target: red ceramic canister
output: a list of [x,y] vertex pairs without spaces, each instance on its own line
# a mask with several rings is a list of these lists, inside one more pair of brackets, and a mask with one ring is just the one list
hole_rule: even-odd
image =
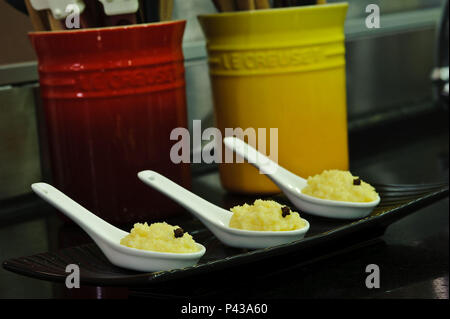
[[170,159],[170,150],[174,142],[169,139],[173,128],[187,127],[187,116],[182,43],[185,21],[69,31],[29,33],[38,58],[40,85],[53,185],[99,216],[112,223],[123,223],[161,219],[175,214],[182,210],[163,195],[143,184],[136,176],[139,171],[149,169],[157,171],[185,187],[190,188],[190,170],[188,164],[174,164]]

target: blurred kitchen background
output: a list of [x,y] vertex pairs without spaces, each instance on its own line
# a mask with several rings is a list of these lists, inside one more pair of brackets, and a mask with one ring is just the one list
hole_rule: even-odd
[[[420,116],[442,106],[438,101],[431,76],[433,70],[439,65],[445,65],[445,62],[438,62],[438,31],[444,4],[444,0],[350,0],[346,26],[348,111],[349,131],[353,132],[400,118]],[[33,29],[27,16],[11,7],[4,1],[0,1],[0,36],[1,40],[0,59],[0,215],[2,203],[18,196],[26,196],[30,191],[30,184],[41,179],[42,174],[46,174],[46,159],[40,155],[37,119],[39,112],[39,88],[36,58],[26,33]],[[200,14],[217,12],[211,0],[175,0],[173,19],[188,19],[184,42],[189,122],[191,127],[193,119],[201,119],[203,128],[213,126],[213,108],[204,37],[196,17]],[[377,4],[381,11],[381,29],[367,29],[365,21],[368,14],[365,9],[368,4]],[[448,34],[443,56],[448,67]],[[195,170],[205,168],[195,166]],[[329,3],[341,1],[328,0]]]

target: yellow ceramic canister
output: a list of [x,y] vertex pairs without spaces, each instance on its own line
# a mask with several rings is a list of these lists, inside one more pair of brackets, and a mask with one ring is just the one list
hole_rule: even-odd
[[[216,125],[225,137],[225,128],[243,128],[266,129],[266,141],[270,140],[270,128],[278,128],[278,163],[299,176],[306,177],[319,173],[326,169],[338,169],[347,170],[349,165],[347,133],[344,25],[348,3],[333,4],[275,9],[233,12],[198,16],[206,37],[213,94]],[[248,163],[221,163],[219,167],[222,185],[228,190],[243,193],[274,193],[279,191],[275,184]]]

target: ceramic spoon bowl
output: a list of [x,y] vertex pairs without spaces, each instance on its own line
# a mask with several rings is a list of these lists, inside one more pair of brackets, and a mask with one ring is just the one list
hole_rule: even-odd
[[195,265],[198,261],[205,253],[206,249],[203,245],[197,244],[200,251],[192,253],[174,253],[158,252],[136,249],[121,245],[119,241],[129,233],[112,225],[90,212],[57,189],[50,185],[45,183],[37,183],[32,185],[32,188],[35,193],[55,207],[80,226],[96,243],[111,263],[117,266],[137,271],[150,272],[183,268]]
[[271,247],[291,242],[302,239],[309,229],[309,224],[306,220],[306,226],[300,229],[289,231],[257,231],[243,230],[229,227],[229,223],[233,213],[217,206],[192,193],[184,188],[158,173],[153,171],[148,170],[138,173],[138,177],[146,184],[154,188],[163,193],[187,209],[195,216],[200,219],[205,226],[221,241],[226,245],[233,247],[255,249]]
[[247,160],[247,161],[269,177],[282,191],[288,198],[301,212],[305,212],[314,215],[324,217],[342,219],[357,219],[367,217],[380,202],[379,196],[375,201],[369,202],[348,202],[323,199],[310,196],[302,193],[302,189],[307,186],[307,180],[292,173],[282,167],[240,139],[233,137],[225,137],[224,142],[225,146]]

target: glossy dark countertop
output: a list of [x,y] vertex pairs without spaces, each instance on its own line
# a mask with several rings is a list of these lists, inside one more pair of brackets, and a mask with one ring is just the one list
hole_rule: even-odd
[[[140,289],[85,287],[70,291],[62,285],[25,277],[0,269],[0,298],[120,298],[133,297],[170,298],[182,296],[197,297],[258,299],[339,298],[448,298],[449,256],[449,202],[447,197],[404,218],[389,226],[383,234],[370,234],[356,242],[338,242],[326,249],[310,256],[306,260],[300,256],[288,256],[227,271],[212,273],[206,276]],[[448,180],[448,158],[449,138],[447,114],[431,113],[420,117],[356,132],[350,135],[351,172],[372,182],[387,183],[428,183]],[[61,236],[61,223],[54,210],[33,195],[29,195],[0,203],[0,261],[11,258],[25,256],[78,244],[89,241],[86,235],[76,227]],[[239,195],[230,194],[221,188],[217,172],[213,170],[195,177],[193,191],[218,205],[239,197]],[[377,264],[380,270],[380,289],[369,289],[365,286],[366,268],[370,264]],[[179,285],[185,287],[180,293]]]

